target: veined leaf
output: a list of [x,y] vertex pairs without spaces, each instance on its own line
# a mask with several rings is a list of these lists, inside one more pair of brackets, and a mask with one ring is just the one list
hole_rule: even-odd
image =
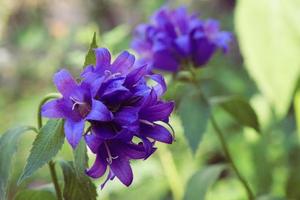
[[97,48],[96,33],[95,31],[94,33],[91,44],[90,45],[88,52],[85,58],[84,66],[82,67],[85,67],[92,64],[94,65],[96,61],[96,58],[94,52],[94,48]]
[[46,125],[42,127],[34,142],[24,170],[18,182],[19,184],[25,179],[32,175],[34,172],[45,164],[49,162],[58,152],[61,148],[64,142],[63,120],[49,120]]
[[85,175],[85,169],[87,169],[88,165],[87,147],[86,146],[84,139],[82,138],[79,144],[75,150],[74,149],[73,155],[74,153],[74,158],[75,170],[78,175]]
[[180,103],[179,108],[179,113],[182,123],[184,129],[184,133],[186,137],[193,152],[195,153],[206,129],[210,115],[210,113],[211,113],[209,104],[204,100],[199,91],[192,91],[194,92],[190,94],[183,97]]
[[91,179],[87,176],[78,175],[75,170],[73,162],[69,162],[61,161],[60,164],[62,168],[64,177],[64,188],[63,195],[65,199],[70,200],[83,200],[81,199],[90,200],[96,200],[97,194],[95,185],[92,183]]
[[208,190],[217,180],[221,173],[225,167],[224,165],[212,165],[214,166],[209,166],[202,170],[196,172],[191,178],[188,183],[186,188],[186,192],[184,198],[184,200],[200,200],[205,199],[206,194]]
[[245,60],[245,64],[248,71],[256,83],[258,87],[274,108],[275,113],[278,118],[284,117],[290,107],[292,96],[296,86],[297,81],[300,75],[300,25],[300,15],[297,8],[299,8],[300,2],[296,0],[239,0],[235,12],[235,23],[240,47],[243,56]]
[[24,126],[20,127],[10,129],[4,133],[0,139],[0,199],[2,200],[6,199],[6,195],[7,185],[9,178],[10,171],[12,167],[12,161],[13,157],[17,150],[19,138],[25,132],[29,130],[33,130],[33,128]]
[[256,114],[254,110],[251,106],[246,100],[241,97],[236,96],[232,96],[230,97],[215,97],[210,99],[210,102],[214,105],[218,105],[220,106],[226,111],[238,122],[242,125],[247,126],[253,128],[259,132],[260,129],[258,119]]

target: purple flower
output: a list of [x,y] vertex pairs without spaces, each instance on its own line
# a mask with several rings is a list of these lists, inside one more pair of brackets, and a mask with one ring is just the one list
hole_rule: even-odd
[[[133,173],[130,164],[130,160],[135,159],[141,159],[145,158],[145,152],[144,148],[142,144],[135,144],[132,142],[126,142],[117,139],[105,140],[101,138],[96,134],[90,134],[85,137],[88,145],[92,152],[96,154],[96,158],[94,163],[92,167],[86,171],[87,175],[93,178],[98,178],[104,175],[108,168],[109,173],[108,173],[106,181],[101,185],[102,189],[108,180],[112,180],[116,176],[124,185],[128,186],[132,183],[133,177]],[[156,150],[152,147],[152,153]]]
[[230,42],[232,35],[228,32],[220,31],[220,27],[218,21],[210,19],[205,21],[198,18],[195,14],[189,15],[185,7],[181,7],[173,10],[171,10],[164,7],[155,12],[155,13],[151,18],[151,22],[148,24],[142,24],[137,26],[134,32],[133,40],[131,45],[133,49],[137,51],[141,58],[139,62],[142,63],[150,63],[151,67],[162,70],[172,72],[177,72],[182,67],[187,67],[186,64],[189,63],[196,67],[205,65],[210,59],[216,50],[220,47],[225,53],[228,49],[228,43]]
[[90,85],[83,81],[79,83],[76,82],[71,75],[67,70],[62,69],[54,75],[54,82],[58,90],[62,94],[62,98],[55,100],[50,101],[43,105],[42,110],[42,116],[50,118],[61,118],[65,119],[64,128],[66,137],[71,146],[75,149],[79,142],[83,134],[85,121],[110,121],[113,116],[111,111],[100,101],[92,98],[90,90]]
[[[108,50],[104,48],[95,48],[96,63],[85,68],[81,74],[82,79],[78,84],[66,70],[62,70],[55,74],[54,81],[63,98],[51,101],[43,105],[42,110],[43,116],[51,118],[61,118],[65,119],[65,127],[66,138],[75,149],[83,134],[88,146],[96,156],[95,162],[91,168],[86,171],[87,175],[93,178],[99,178],[108,170],[108,175],[106,180],[102,185],[116,177],[125,185],[129,186],[133,179],[133,175],[130,165],[130,160],[143,159],[147,159],[156,149],[154,146],[156,141],[169,144],[173,142],[173,136],[167,128],[161,124],[168,125],[169,117],[174,108],[174,102],[165,102],[161,98],[167,88],[164,79],[161,75],[150,73],[146,65],[139,66],[135,64],[135,57],[126,51],[122,52],[112,63],[111,56]],[[156,83],[149,86],[148,82],[149,79]],[[87,130],[84,134],[84,127],[88,124]]]

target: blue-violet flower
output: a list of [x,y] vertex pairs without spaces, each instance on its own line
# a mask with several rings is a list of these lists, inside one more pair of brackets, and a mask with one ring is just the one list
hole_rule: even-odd
[[[98,48],[94,50],[96,58],[96,64],[85,67],[81,75],[81,79],[78,83],[66,69],[61,70],[54,75],[54,82],[58,90],[62,94],[62,98],[50,101],[43,105],[42,110],[42,115],[51,118],[63,118],[65,121],[64,127],[66,138],[73,148],[75,149],[83,135],[86,142],[91,151],[97,156],[93,165],[90,169],[86,170],[86,174],[93,178],[100,178],[108,171],[107,180],[100,186],[103,187],[106,182],[117,177],[124,185],[128,186],[132,183],[133,175],[130,165],[130,160],[143,159],[147,159],[157,149],[154,146],[156,141],[167,143],[169,144],[173,142],[173,136],[169,130],[161,124],[169,125],[169,117],[174,108],[174,103],[162,101],[161,97],[166,90],[166,84],[162,75],[150,73],[146,65],[137,66],[135,63],[135,57],[126,51],[124,51],[111,63],[111,53],[105,48]],[[147,84],[149,79],[153,80],[157,84],[151,85]]]
[[181,66],[187,67],[187,62],[196,67],[204,66],[210,59],[216,50],[220,47],[225,53],[228,49],[228,45],[232,37],[230,32],[220,31],[220,26],[218,21],[212,19],[202,20],[195,14],[189,15],[185,7],[180,7],[173,10],[162,6],[151,18],[149,24],[141,24],[137,26],[133,34],[133,38],[131,46],[142,58],[138,61],[141,63],[149,63],[152,68],[170,72],[177,72]]

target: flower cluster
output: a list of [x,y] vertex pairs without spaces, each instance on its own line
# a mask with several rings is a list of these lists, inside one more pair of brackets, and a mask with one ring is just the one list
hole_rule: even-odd
[[[161,124],[168,124],[169,117],[174,107],[174,102],[165,102],[161,100],[161,96],[166,90],[166,85],[162,76],[158,74],[148,74],[147,65],[139,66],[135,66],[135,57],[126,51],[123,52],[111,63],[111,53],[105,48],[98,48],[94,50],[96,58],[96,63],[85,68],[82,73],[78,83],[67,70],[63,69],[56,73],[54,77],[54,82],[58,90],[62,94],[62,98],[50,101],[43,105],[42,110],[42,115],[49,118],[64,118],[64,127],[66,138],[73,148],[75,149],[83,135],[88,146],[93,153],[97,155],[92,167],[86,171],[87,175],[94,178],[98,178],[102,176],[108,171],[108,175],[106,180],[102,185],[116,177],[127,186],[131,184],[133,177],[132,170],[130,166],[130,160],[135,159],[147,159],[155,150],[154,145],[156,141],[162,142],[170,144],[173,140],[173,136],[167,128]],[[150,79],[156,84],[150,85],[148,79]]]
[[182,7],[172,10],[163,7],[153,14],[150,24],[142,24],[137,26],[134,32],[134,36],[131,46],[141,57],[141,63],[149,63],[152,68],[172,72],[177,72],[180,68],[180,66],[184,66],[188,63],[196,67],[202,66],[208,62],[216,50],[220,47],[225,52],[227,51],[229,43],[231,39],[231,34],[220,30],[218,21],[210,19],[206,20],[201,20],[195,14],[189,15],[185,7]]

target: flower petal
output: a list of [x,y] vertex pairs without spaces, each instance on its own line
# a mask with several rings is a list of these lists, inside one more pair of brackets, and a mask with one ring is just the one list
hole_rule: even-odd
[[110,139],[114,138],[117,133],[114,129],[113,124],[111,123],[97,123],[92,126],[92,132],[98,136],[96,137],[100,137],[99,138],[104,140],[105,139]]
[[92,102],[92,107],[90,112],[86,117],[87,120],[104,121],[108,121],[112,120],[113,116],[112,114],[106,106],[100,101],[93,99]]
[[111,66],[111,72],[114,73],[118,73],[118,72],[122,74],[126,74],[130,71],[129,70],[133,65],[135,61],[135,57],[127,51],[123,51],[115,60]]
[[66,138],[74,150],[76,148],[79,143],[83,133],[84,129],[84,121],[82,120],[77,122],[67,119],[66,121],[65,119],[64,127]]
[[132,140],[133,136],[134,136],[132,132],[135,131],[137,131],[138,127],[136,126],[132,127],[128,127],[124,128],[116,134],[113,138],[116,139],[121,139],[123,141],[127,141],[127,142]]
[[92,79],[93,82],[91,84],[91,93],[92,97],[96,97],[96,96],[98,93],[105,79],[105,77],[104,76],[94,79]]
[[132,71],[127,75],[124,85],[129,86],[131,86],[135,84],[142,78],[143,78],[143,76],[147,74],[148,70],[148,69],[147,65],[143,65],[143,66],[137,68]]
[[54,75],[54,82],[58,90],[63,96],[67,98],[71,96],[71,95],[78,87],[76,82],[73,78],[72,76],[67,70],[63,69],[59,71]]
[[163,95],[166,91],[167,90],[167,86],[163,76],[160,74],[153,74],[148,76],[150,77],[150,78],[156,82],[158,83],[154,86],[154,89],[156,92],[158,96],[159,96]]
[[107,48],[97,48],[93,51],[95,51],[96,59],[96,70],[99,71],[104,72],[108,67],[109,66],[110,66],[111,59],[111,55]]
[[92,133],[93,134],[89,134],[84,136],[86,143],[92,152],[96,154],[97,153],[100,146],[103,142],[103,140],[99,137],[96,135]]
[[135,107],[124,107],[119,110],[119,111],[115,113],[115,118],[114,120],[121,125],[128,125],[133,123],[137,121],[138,119],[138,113],[139,109]]
[[89,74],[94,72],[94,70],[95,70],[93,65],[89,65],[85,67],[82,72],[80,76],[84,78],[87,78]]
[[145,98],[144,102],[143,103],[143,107],[146,108],[149,106],[153,105],[157,102],[158,98],[158,97],[155,90],[153,89],[151,89],[151,90],[147,95]]
[[197,66],[201,66],[207,63],[212,56],[216,49],[216,45],[211,42],[206,38],[204,37],[200,37],[200,38],[195,40],[193,43],[194,46],[193,51],[193,60],[196,65]]
[[190,53],[190,39],[189,35],[184,35],[177,37],[175,40],[175,44],[178,51],[181,55],[186,56]]
[[57,100],[52,100],[48,102],[43,105],[41,110],[42,116],[50,118],[64,118],[65,116],[63,111],[64,105],[64,101],[61,99],[55,99]]
[[161,142],[171,144],[173,141],[173,137],[171,133],[164,127],[160,125],[157,124],[154,126],[143,125],[141,129],[141,134],[143,134],[145,136]]
[[113,172],[124,185],[128,186],[132,183],[133,177],[133,175],[131,167],[128,159],[120,157],[117,157],[119,158],[113,160],[110,166]]
[[179,66],[179,64],[171,54],[168,50],[162,50],[154,52],[153,59],[153,67],[154,67],[161,70],[175,72],[178,70]]
[[172,112],[174,108],[174,102],[159,102],[158,104],[146,107],[141,110],[140,114],[140,118],[151,122],[156,121],[163,121],[167,122],[169,117]]
[[145,158],[146,156],[145,148],[144,148],[142,144],[138,145],[134,144],[125,144],[123,148],[122,149],[122,153],[129,157],[129,158],[134,159],[138,159]]
[[101,191],[103,189],[106,184],[109,180],[113,180],[115,177],[114,173],[113,173],[110,169],[106,179],[101,185]]
[[143,142],[143,146],[145,150],[146,154],[144,159],[146,159],[150,156],[151,156],[154,151],[157,150],[152,146],[154,146],[154,142],[149,142],[151,141],[147,138],[142,136],[139,136]]
[[107,168],[107,164],[104,158],[102,157],[98,154],[97,153],[95,161],[93,165],[90,169],[86,170],[86,174],[91,177],[94,178],[98,178],[104,175],[105,172]]

